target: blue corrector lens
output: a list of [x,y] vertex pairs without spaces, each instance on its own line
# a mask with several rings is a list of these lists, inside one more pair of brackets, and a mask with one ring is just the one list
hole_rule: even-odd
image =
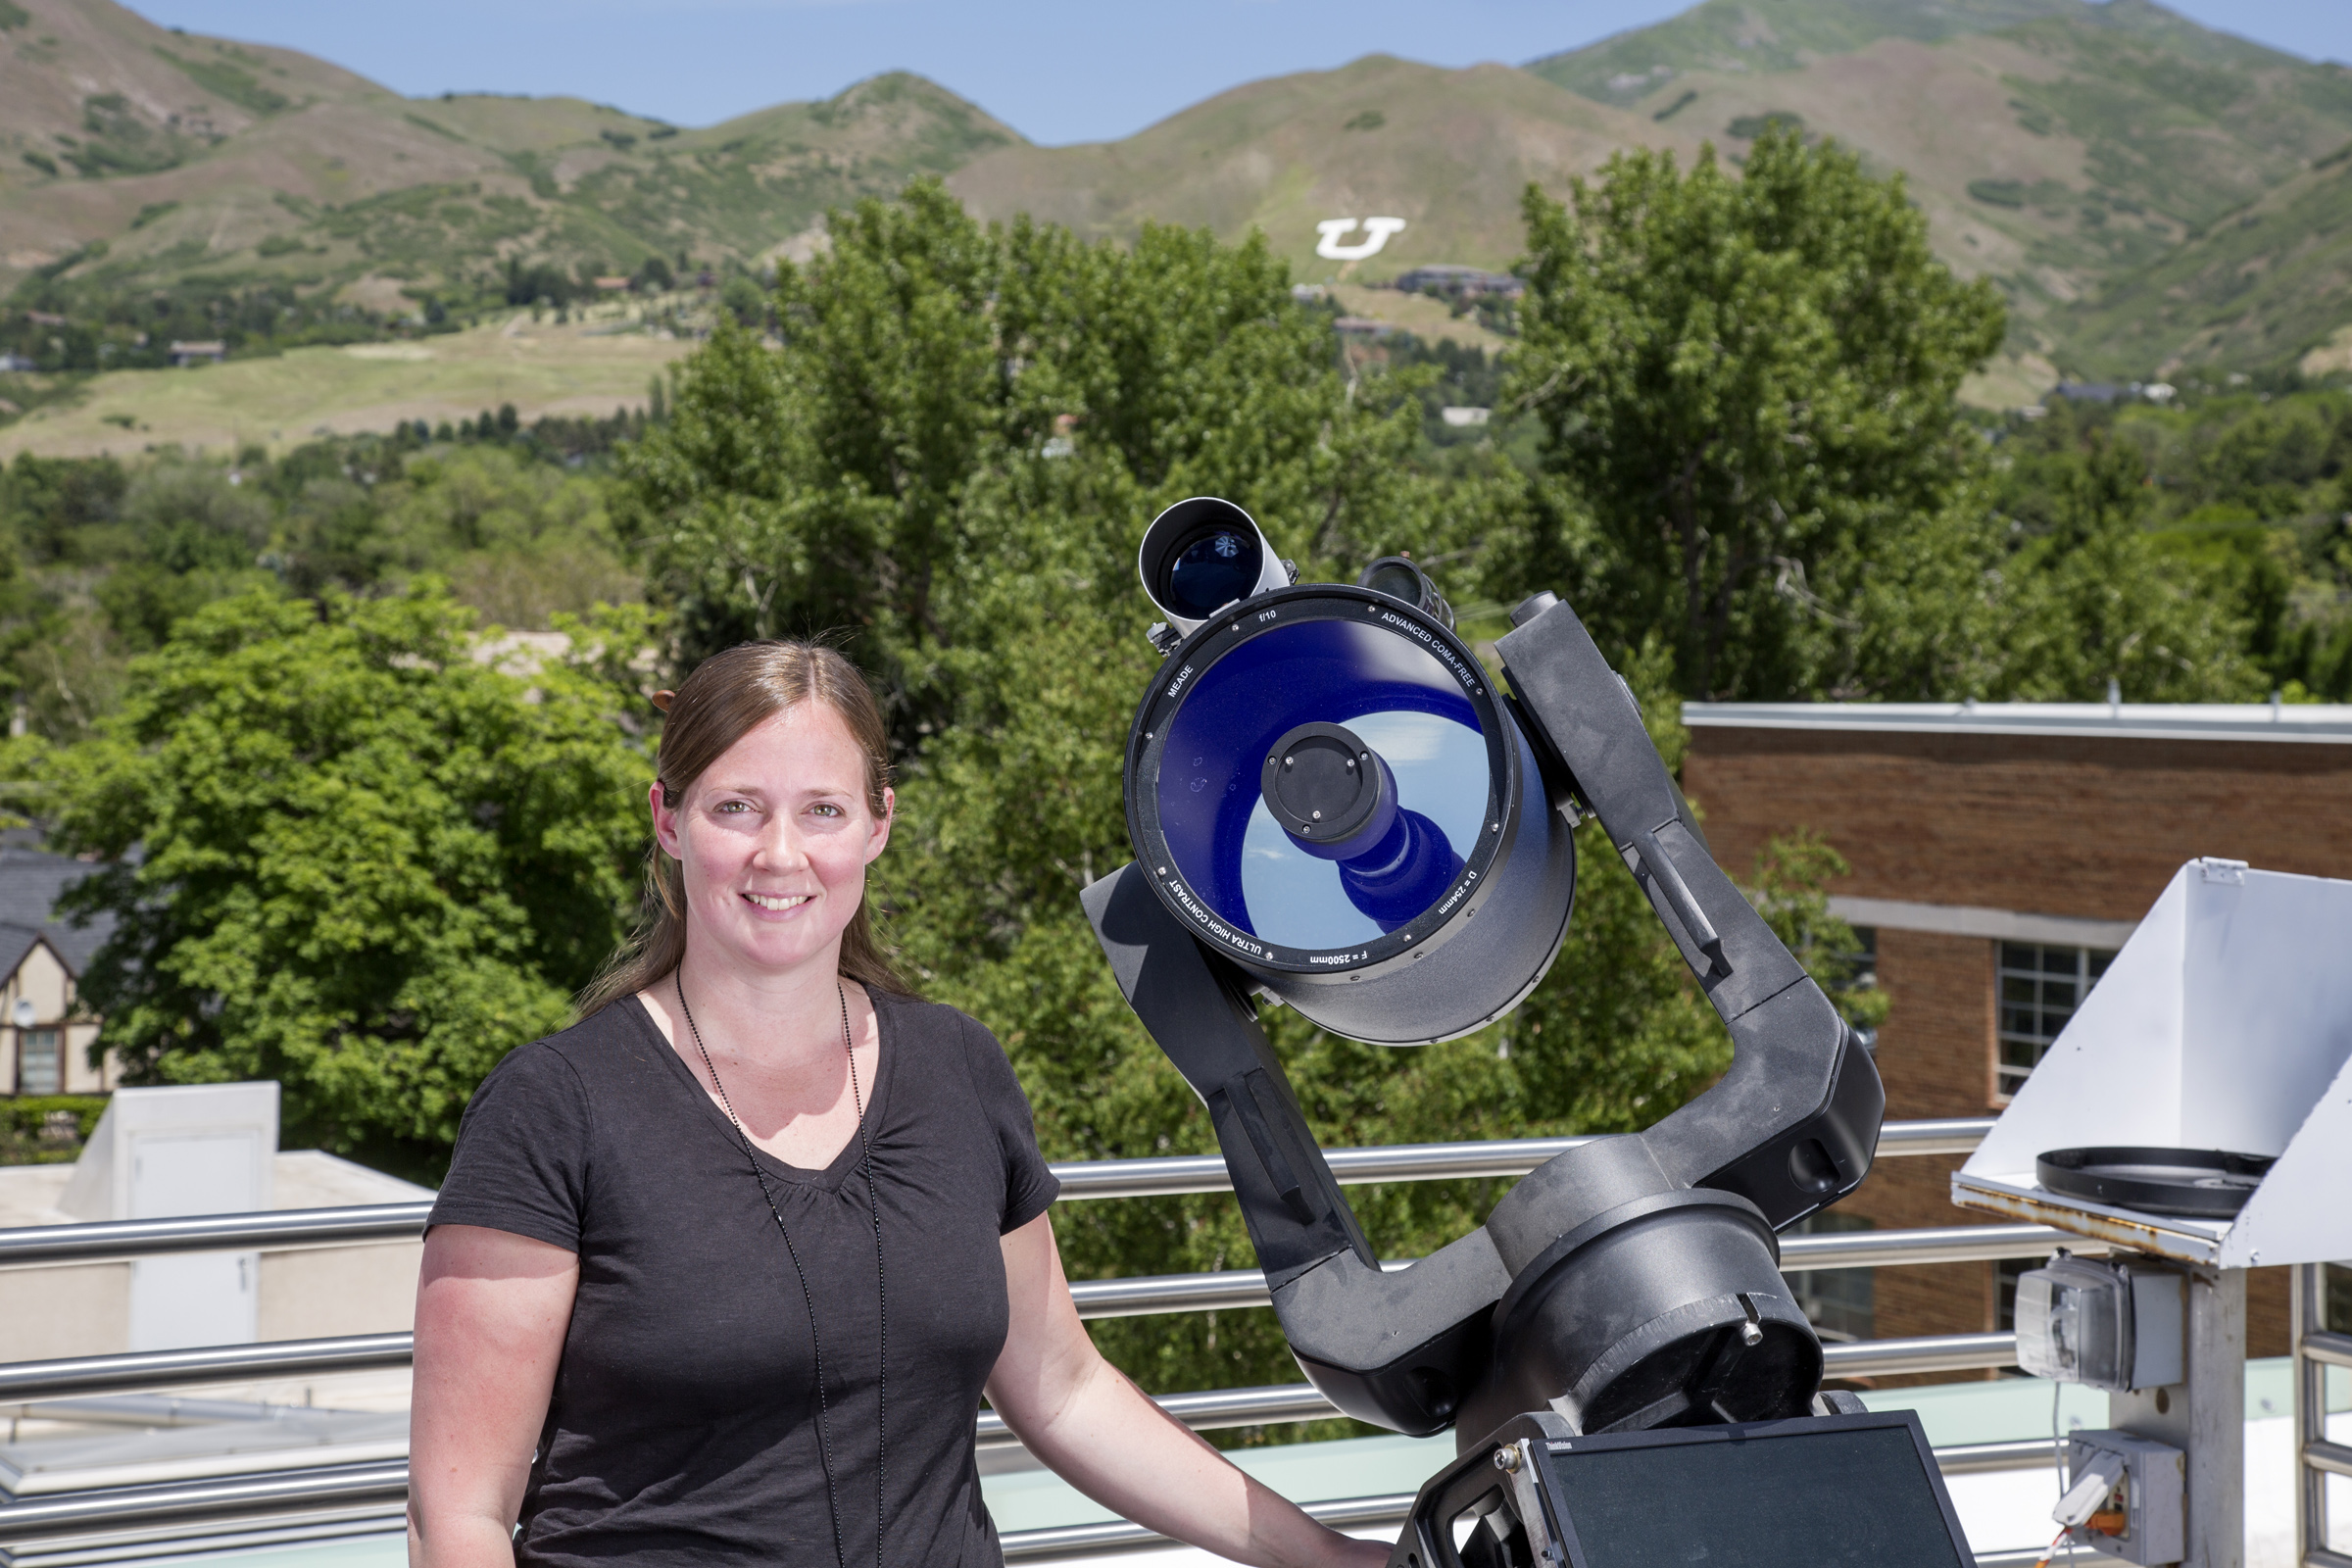
[[1358,946],[1412,922],[1447,894],[1484,830],[1492,786],[1488,740],[1456,675],[1416,642],[1370,625],[1314,618],[1274,627],[1240,644],[1202,672],[1169,726],[1155,792],[1168,855],[1196,894],[1224,921],[1266,942],[1307,951]]

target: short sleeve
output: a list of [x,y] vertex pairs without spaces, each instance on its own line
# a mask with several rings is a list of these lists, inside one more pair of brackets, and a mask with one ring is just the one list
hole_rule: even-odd
[[1004,1206],[1000,1223],[1000,1234],[1009,1234],[1044,1213],[1058,1197],[1059,1184],[1038,1148],[1031,1108],[1000,1042],[984,1027],[967,1017],[964,1021],[967,1051],[980,1106],[996,1136],[1005,1170]]
[[480,1085],[464,1113],[449,1174],[438,1195],[427,1225],[464,1224],[505,1231],[578,1251],[583,1225],[588,1151],[593,1131],[592,1113],[577,1072],[560,1052],[541,1042],[515,1049]]

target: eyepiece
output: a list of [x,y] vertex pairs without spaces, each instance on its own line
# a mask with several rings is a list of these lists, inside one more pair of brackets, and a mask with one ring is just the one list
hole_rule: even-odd
[[1436,617],[1451,630],[1454,618],[1449,606],[1424,572],[1406,557],[1394,556],[1377,559],[1359,573],[1358,586],[1400,601]]
[[1288,584],[1291,576],[1250,515],[1240,507],[1217,498],[1195,497],[1168,508],[1146,530],[1139,556],[1139,572],[1148,596],[1179,632],[1188,633],[1228,605]]

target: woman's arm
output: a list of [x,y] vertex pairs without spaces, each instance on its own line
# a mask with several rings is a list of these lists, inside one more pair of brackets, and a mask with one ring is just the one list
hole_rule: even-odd
[[512,1535],[543,1426],[579,1279],[577,1256],[562,1248],[502,1231],[466,1225],[441,1225],[426,1237],[416,1315],[410,1467],[409,1540],[411,1568],[513,1568]]
[[1289,1501],[1233,1466],[1211,1446],[1160,1409],[1099,1354],[1076,1313],[1048,1218],[1041,1216],[1002,1239],[1010,1303],[1010,1332],[986,1389],[991,1403],[1031,1452],[1090,1497],[1148,1528],[1256,1568],[1371,1568],[1387,1563],[1390,1548],[1336,1534],[1311,1520]]

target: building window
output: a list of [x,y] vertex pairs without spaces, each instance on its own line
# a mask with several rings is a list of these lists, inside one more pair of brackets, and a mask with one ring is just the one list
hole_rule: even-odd
[[2111,951],[2005,942],[2000,945],[1997,983],[1999,1003],[1995,1094],[2001,1101],[2013,1096],[2069,1021],[2082,999],[2105,971],[2115,956]]
[[20,1054],[18,1093],[24,1096],[55,1096],[63,1091],[62,1031],[54,1029],[34,1029],[19,1031]]
[[[1837,1344],[1874,1339],[1874,1271],[1869,1268],[1807,1270],[1788,1276],[1795,1299],[1823,1340]],[[1830,1209],[1816,1213],[1788,1228],[1787,1235],[1847,1233],[1874,1229],[1872,1219]]]
[[2323,1281],[2322,1323],[2314,1326],[2337,1333],[2352,1333],[2352,1264],[2333,1262],[2323,1265]]

